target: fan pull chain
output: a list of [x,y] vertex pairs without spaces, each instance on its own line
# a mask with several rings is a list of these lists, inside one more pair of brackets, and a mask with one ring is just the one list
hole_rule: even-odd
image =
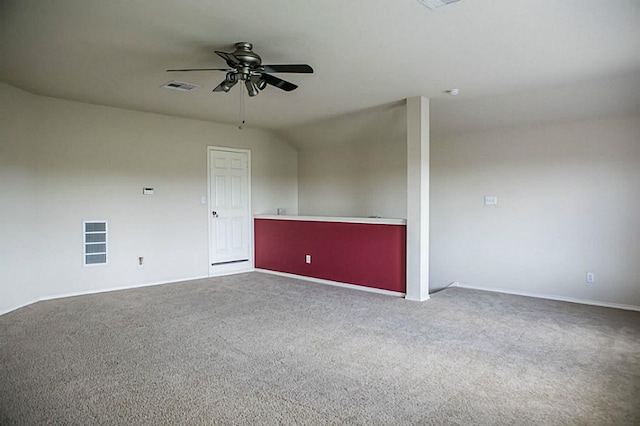
[[240,85],[240,110],[239,121],[240,123],[238,128],[241,130],[243,129],[245,122],[245,110],[244,93],[244,89],[243,85]]

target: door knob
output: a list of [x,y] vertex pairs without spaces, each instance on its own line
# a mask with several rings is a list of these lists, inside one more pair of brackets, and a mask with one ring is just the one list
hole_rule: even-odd
[[218,213],[216,211],[212,211],[212,216],[216,218],[218,217]]

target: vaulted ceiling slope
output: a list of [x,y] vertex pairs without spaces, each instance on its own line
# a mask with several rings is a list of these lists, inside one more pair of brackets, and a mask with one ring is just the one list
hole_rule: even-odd
[[[250,41],[266,63],[308,63],[315,69],[315,74],[289,74],[282,76],[300,86],[295,92],[284,92],[270,86],[257,97],[245,99],[245,112],[248,125],[274,129],[287,128],[397,102],[411,96],[426,96],[432,99],[444,126],[459,126],[461,117],[447,123],[445,118],[456,114],[456,103],[474,108],[491,108],[483,99],[495,99],[517,93],[532,96],[530,109],[517,114],[549,113],[538,93],[559,93],[571,87],[572,103],[583,109],[595,103],[610,85],[627,95],[623,102],[637,107],[640,65],[640,0],[566,0],[551,2],[524,0],[463,0],[432,12],[415,0],[378,0],[356,1],[332,0],[246,0],[224,1],[190,0],[5,0],[0,3],[0,80],[33,93],[115,107],[221,122],[237,123],[240,106],[240,90],[236,87],[228,93],[211,93],[225,75],[219,72],[167,73],[168,68],[226,66],[213,50],[231,51],[235,42]],[[189,93],[160,88],[171,80],[181,80],[201,86]],[[592,87],[594,81],[602,84],[583,101],[581,87]],[[459,97],[448,99],[445,90],[456,87],[462,89]],[[502,117],[514,108],[497,108]]]

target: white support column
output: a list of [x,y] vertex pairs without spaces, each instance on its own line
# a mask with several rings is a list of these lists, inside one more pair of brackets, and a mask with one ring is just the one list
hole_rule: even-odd
[[429,299],[429,178],[430,169],[429,150],[430,146],[429,133],[429,99],[424,97],[407,98],[407,239],[406,243],[407,257],[407,269],[406,300],[423,301]]

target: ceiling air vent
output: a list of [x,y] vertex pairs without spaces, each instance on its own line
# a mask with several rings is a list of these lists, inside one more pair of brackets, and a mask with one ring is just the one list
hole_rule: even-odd
[[164,88],[183,91],[190,91],[200,86],[196,85],[196,84],[179,81],[171,81],[160,87]]
[[418,0],[420,3],[432,10],[436,10],[436,9],[449,4],[454,3],[460,1],[458,0]]

